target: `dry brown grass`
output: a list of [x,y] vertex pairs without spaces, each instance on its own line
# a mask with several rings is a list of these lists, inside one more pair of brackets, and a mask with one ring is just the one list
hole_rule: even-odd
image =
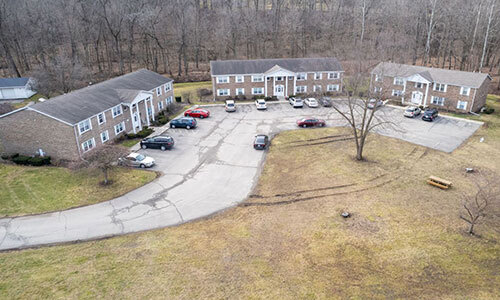
[[[465,235],[466,224],[459,220],[460,194],[471,186],[465,166],[500,174],[500,130],[493,133],[488,129],[482,129],[463,146],[450,155],[386,137],[372,136],[366,150],[367,162],[355,162],[352,140],[340,141],[312,146],[290,147],[292,141],[299,139],[306,140],[345,134],[345,129],[335,128],[284,132],[275,139],[257,188],[248,203],[268,203],[272,205],[239,206],[210,218],[176,227],[125,236],[106,240],[0,254],[0,297],[79,298],[148,298],[191,299],[195,298],[294,299],[354,298],[365,299],[407,298],[420,299],[494,299],[500,294],[500,271],[499,220],[493,214],[477,228],[480,238]],[[428,185],[424,181],[431,174],[452,180],[455,186],[447,192]],[[348,220],[338,216],[344,209],[354,214]],[[284,200],[295,200],[300,198],[310,199],[292,203],[276,204]],[[481,136],[488,136],[483,143],[478,142]],[[327,188],[350,184],[340,188]]]

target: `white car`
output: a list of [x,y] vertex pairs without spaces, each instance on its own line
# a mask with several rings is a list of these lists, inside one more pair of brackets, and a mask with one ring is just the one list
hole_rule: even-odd
[[317,108],[319,105],[316,99],[314,98],[306,98],[305,101],[306,105],[311,108]]
[[226,112],[235,112],[236,110],[235,102],[232,100],[227,100],[225,103],[225,108]]
[[291,97],[289,100],[290,106],[291,104],[293,108],[302,108],[303,106],[303,100],[300,98]]
[[133,152],[134,153],[131,153],[127,156],[123,158],[120,158],[119,162],[124,165],[132,167],[148,168],[153,166],[155,165],[155,161],[152,157],[146,156],[142,154]]
[[421,114],[421,109],[419,107],[413,106],[410,106],[406,107],[404,112],[404,116],[407,117],[413,118]]
[[267,108],[266,101],[263,99],[259,99],[255,100],[255,103],[257,110],[266,110]]

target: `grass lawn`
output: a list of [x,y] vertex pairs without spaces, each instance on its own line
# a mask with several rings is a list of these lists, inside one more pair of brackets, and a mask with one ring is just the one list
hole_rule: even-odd
[[[85,243],[0,253],[0,295],[6,298],[116,298],[219,299],[223,298],[312,299],[339,298],[372,299],[402,298],[425,299],[495,299],[500,293],[500,208],[493,204],[491,213],[476,230],[482,237],[472,237],[465,234],[466,224],[458,218],[461,194],[471,190],[470,174],[464,174],[466,166],[500,175],[500,103],[493,103],[496,107],[495,115],[488,116],[488,125],[482,128],[467,142],[451,154],[440,152],[387,137],[371,135],[366,148],[366,163],[353,160],[354,148],[352,141],[341,139],[349,132],[344,128],[329,128],[283,132],[273,139],[262,174],[252,196],[241,205],[209,218],[175,227]],[[453,187],[446,191],[427,185],[425,181],[430,174],[453,181]],[[353,214],[349,219],[340,218],[340,213],[346,210]]]
[[178,83],[174,83],[173,87],[174,89],[174,96],[176,97],[180,97],[184,95],[185,94],[190,94],[191,103],[192,102],[198,100],[199,97],[197,93],[198,89],[204,88],[210,90],[212,90],[212,85],[211,81],[202,81],[200,82],[194,82]]
[[9,216],[39,213],[58,210],[105,201],[114,198],[143,185],[156,178],[156,173],[136,169],[118,168],[112,173],[111,177],[113,184],[107,187],[103,187],[98,183],[103,180],[101,173],[94,171],[71,171],[65,168],[53,167],[32,167],[0,164],[0,216]]
[[45,97],[42,95],[38,94],[34,94],[34,95],[27,99],[21,102],[13,104],[14,109],[18,109],[27,105],[31,102],[37,103],[40,100],[38,99]]
[[127,147],[129,148],[135,145],[141,141],[141,139],[126,139],[119,143],[122,146]]

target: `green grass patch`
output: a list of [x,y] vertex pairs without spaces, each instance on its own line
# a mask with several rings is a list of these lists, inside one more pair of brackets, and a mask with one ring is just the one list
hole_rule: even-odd
[[141,141],[141,139],[126,139],[122,141],[119,144],[125,147],[127,147],[129,148],[135,145]]
[[192,101],[199,98],[197,91],[202,88],[205,89],[212,90],[212,82],[210,81],[202,81],[200,82],[194,82],[178,83],[174,83],[173,87],[174,89],[174,93],[175,97],[181,97],[186,94],[189,94]]
[[35,94],[29,98],[24,100],[24,101],[17,103],[13,104],[14,109],[18,109],[23,107],[27,105],[31,102],[38,103],[40,98],[44,98],[46,97],[42,95],[37,93],[38,94]]
[[112,185],[105,187],[101,186],[102,176],[100,172],[87,170],[75,171],[58,167],[32,167],[1,164],[0,169],[0,216],[8,216],[28,214],[33,214],[66,209],[78,206],[92,204],[112,199],[152,181],[157,176],[154,172],[125,168],[116,168],[111,174]]

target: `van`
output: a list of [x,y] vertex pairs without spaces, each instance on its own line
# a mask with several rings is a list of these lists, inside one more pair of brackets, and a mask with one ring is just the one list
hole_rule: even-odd
[[234,112],[236,111],[235,102],[232,100],[226,100],[225,103],[225,108],[226,112]]

